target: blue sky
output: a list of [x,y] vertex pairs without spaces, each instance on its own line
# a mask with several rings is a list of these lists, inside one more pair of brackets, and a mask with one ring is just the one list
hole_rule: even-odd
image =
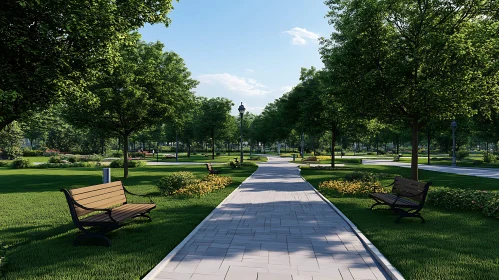
[[259,114],[266,105],[289,90],[299,82],[300,67],[323,67],[318,51],[317,36],[328,37],[332,30],[324,17],[328,10],[321,0],[181,0],[170,15],[173,23],[167,28],[162,25],[148,25],[139,30],[145,41],[160,41],[165,44],[166,50],[178,53],[185,61],[193,76],[200,84],[195,91],[197,95],[209,97],[223,96],[231,99],[235,104],[232,113],[236,114],[238,105],[242,102],[249,112]]

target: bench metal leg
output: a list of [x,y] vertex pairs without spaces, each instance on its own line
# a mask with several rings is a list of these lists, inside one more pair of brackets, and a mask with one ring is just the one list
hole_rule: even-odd
[[373,204],[370,208],[372,211],[374,207],[380,205],[387,205],[385,203],[377,202]]
[[395,221],[395,223],[399,223],[402,218],[407,217],[416,217],[421,219],[422,223],[425,223],[425,219],[423,218],[419,212],[419,210],[417,211],[411,212],[411,210],[406,210],[408,211],[398,208],[392,208],[392,209],[394,212],[399,214],[399,216]]
[[149,217],[148,213],[141,213],[143,214],[139,214],[133,217],[133,218],[142,217],[148,218],[151,223],[152,221],[152,220],[150,216]]

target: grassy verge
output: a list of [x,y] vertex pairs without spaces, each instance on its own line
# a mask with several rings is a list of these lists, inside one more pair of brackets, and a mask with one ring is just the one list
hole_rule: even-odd
[[[421,224],[419,219],[403,219],[400,224],[394,224],[395,216],[392,212],[381,208],[372,211],[368,208],[373,204],[372,200],[364,196],[353,196],[343,195],[330,191],[321,192],[333,203],[356,225],[407,279],[496,279],[499,268],[499,259],[497,253],[497,249],[499,245],[499,221],[484,217],[479,213],[446,210],[426,205],[422,212],[427,224]],[[444,186],[454,188],[470,188],[475,189],[498,190],[498,180],[483,178],[420,170],[420,180],[433,182],[435,186]],[[408,177],[410,170],[404,168],[384,166],[356,166],[351,168],[335,170],[324,170],[302,169],[302,175],[315,187],[322,181],[343,178],[346,174],[355,170],[367,171],[377,173],[388,173]],[[383,183],[390,183],[386,179]]]
[[[469,157],[471,158],[466,158],[462,160],[458,160],[456,163],[457,166],[464,167],[490,168],[499,168],[499,163],[483,163],[483,157]],[[430,158],[430,165],[443,165],[448,166],[452,165],[452,159],[447,157],[443,158]],[[418,161],[419,164],[428,164],[427,158],[419,158]],[[400,162],[410,163],[411,161],[410,157],[400,159]]]
[[[122,180],[130,191],[141,194],[149,193],[158,207],[151,212],[152,223],[138,220],[110,233],[111,247],[91,246],[72,247],[72,241],[78,232],[72,223],[67,204],[59,188],[74,188],[101,183],[102,170],[95,168],[61,169],[17,169],[0,168],[0,241],[9,246],[8,255],[9,264],[5,267],[7,279],[140,279],[179,243],[229,194],[247,177],[256,170],[256,166],[233,170],[228,167],[214,166],[222,171],[222,175],[231,176],[234,182],[226,189],[209,194],[201,198],[183,199],[171,197],[160,197],[155,184],[160,178],[170,172],[183,171],[190,171],[201,177],[206,174],[206,168],[202,166],[149,166],[130,170],[130,178]],[[130,196],[130,202],[147,202],[143,198]],[[114,174],[121,175],[122,171],[113,169]]]

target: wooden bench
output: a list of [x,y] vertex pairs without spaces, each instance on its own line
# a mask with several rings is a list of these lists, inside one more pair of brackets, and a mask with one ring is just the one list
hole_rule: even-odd
[[374,189],[374,193],[369,194],[369,196],[376,201],[371,207],[371,209],[378,205],[388,205],[394,212],[399,214],[399,216],[396,220],[397,223],[404,217],[417,217],[421,219],[423,224],[425,221],[420,212],[424,205],[431,182],[425,183],[399,177],[395,177],[394,182],[389,185],[392,189],[391,193],[376,193],[376,186]]
[[217,174],[222,173],[220,172],[222,171],[213,169],[212,165],[211,163],[207,163],[205,164],[210,175],[211,174]]
[[[65,194],[73,222],[82,232],[74,241],[73,245],[77,245],[82,240],[88,238],[100,238],[104,240],[109,247],[111,242],[106,238],[105,234],[110,231],[123,226],[124,221],[137,217],[145,217],[152,221],[152,219],[147,214],[157,206],[153,202],[142,204],[128,204],[125,194],[137,195],[127,191],[124,187],[121,181],[117,181],[109,183],[80,188],[70,190],[60,189]],[[97,228],[97,231],[90,231],[87,227]]]

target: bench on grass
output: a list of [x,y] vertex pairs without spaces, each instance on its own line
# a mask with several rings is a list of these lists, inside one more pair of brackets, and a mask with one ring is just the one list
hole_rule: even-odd
[[61,189],[64,193],[67,201],[72,219],[76,227],[83,232],[75,238],[73,245],[76,245],[82,240],[88,238],[100,238],[104,240],[107,246],[110,246],[110,240],[104,235],[108,232],[123,226],[125,221],[137,217],[145,217],[152,221],[147,214],[153,209],[157,207],[153,202],[141,204],[128,204],[125,194],[137,195],[126,190],[121,181],[113,182],[69,190]]
[[213,169],[212,165],[211,163],[207,163],[205,164],[210,175],[211,174],[217,174],[222,173],[220,172],[222,171]]
[[431,182],[425,183],[400,177],[395,177],[394,182],[387,186],[392,186],[392,190],[391,193],[376,193],[376,186],[374,189],[374,193],[370,193],[369,196],[376,201],[371,207],[371,209],[378,205],[388,205],[396,213],[400,216],[395,220],[398,222],[404,217],[417,217],[421,219],[423,224],[425,221],[420,212],[424,205]]

